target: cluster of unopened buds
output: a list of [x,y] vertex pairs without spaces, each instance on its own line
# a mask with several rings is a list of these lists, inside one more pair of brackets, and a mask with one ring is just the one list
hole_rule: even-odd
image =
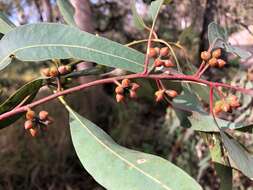
[[217,67],[221,68],[225,66],[226,64],[226,62],[224,60],[220,59],[221,53],[221,49],[216,49],[211,52],[209,51],[205,51],[201,52],[201,59],[206,62],[209,66],[213,67]]
[[49,77],[56,77],[60,75],[64,75],[70,73],[72,70],[71,66],[67,65],[62,65],[57,68],[56,67],[46,68],[41,71],[44,76]]
[[150,58],[154,58],[155,59],[154,64],[155,67],[162,67],[160,66],[169,67],[173,67],[175,66],[171,59],[170,52],[169,54],[169,49],[168,47],[158,48],[160,47],[156,47],[154,48],[150,48],[149,51],[149,56]]
[[156,102],[161,102],[159,101],[163,100],[166,95],[170,98],[174,98],[179,94],[174,90],[168,90],[162,89],[160,90],[159,90],[155,92]]
[[48,125],[52,124],[53,120],[52,119],[49,115],[47,111],[40,111],[38,116],[36,116],[36,113],[30,109],[28,109],[26,113],[26,122],[25,120],[24,126],[25,130],[29,130],[30,134],[34,137],[37,136],[38,132],[38,129],[36,128],[40,127],[40,129],[45,130]]
[[131,98],[137,98],[137,93],[136,93],[138,88],[141,86],[136,83],[132,83],[129,79],[123,79],[119,85],[115,88],[116,97],[116,101],[118,102],[122,102],[124,99],[125,95],[127,95],[129,94],[130,99]]
[[222,100],[217,101],[215,104],[213,111],[215,115],[216,115],[222,112],[230,112],[234,109],[238,108],[240,105],[239,101],[237,96],[233,95],[230,96]]

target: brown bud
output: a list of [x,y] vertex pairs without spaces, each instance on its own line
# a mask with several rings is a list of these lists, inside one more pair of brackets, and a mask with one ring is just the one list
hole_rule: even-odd
[[156,103],[157,102],[161,101],[164,97],[164,90],[159,90],[155,92],[156,99]]
[[124,100],[124,96],[120,94],[116,94],[116,100],[118,103],[123,101]]
[[29,130],[29,131],[32,137],[33,137],[37,136],[37,130],[32,128],[30,129]]
[[33,126],[33,124],[31,120],[26,120],[24,124],[24,128],[27,130],[32,128]]
[[50,77],[50,69],[48,68],[43,69],[41,70],[41,74],[47,77]]
[[128,79],[123,79],[122,82],[122,87],[125,88],[129,87],[131,83],[132,82]]
[[123,94],[124,92],[124,88],[121,86],[117,86],[115,89],[115,93],[118,94]]
[[54,67],[50,69],[50,76],[52,77],[56,77],[58,75],[58,71],[57,68]]
[[221,49],[217,49],[212,52],[212,57],[215,58],[219,58],[221,55]]
[[171,59],[167,59],[169,60],[165,60],[164,65],[166,67],[174,67],[175,66]]
[[166,90],[166,92],[165,90],[166,94],[172,98],[174,98],[179,94],[174,90]]
[[132,83],[132,85],[131,90],[136,91],[140,86],[140,85],[136,83]]
[[208,62],[208,63],[211,67],[215,67],[217,64],[217,59],[215,58],[211,58]]
[[155,67],[159,67],[165,64],[164,63],[162,60],[158,59],[156,59],[154,63]]
[[137,98],[137,96],[136,91],[132,90],[130,90],[130,98]]
[[39,119],[43,121],[47,119],[49,114],[47,111],[40,111],[39,114]]
[[210,52],[206,51],[202,51],[204,52],[201,52],[201,59],[205,61],[206,61],[211,58],[211,56]]
[[160,55],[163,56],[167,56],[169,53],[169,48],[168,47],[164,47],[160,49]]
[[220,59],[218,59],[217,62],[219,68],[221,68],[225,66],[226,62],[224,60]]
[[157,55],[161,54],[160,53],[160,48],[158,47],[153,48],[155,49]]
[[157,52],[156,52],[155,48],[150,48],[149,51],[149,57],[152,57],[150,58],[155,57],[157,56]]
[[230,98],[229,96],[227,100],[229,104],[232,108],[236,108],[240,106],[240,104],[237,96],[233,95],[230,96]]
[[26,113],[26,119],[29,120],[33,120],[35,116],[35,112],[30,109],[28,109],[28,111]]
[[228,103],[224,102],[222,108],[223,111],[225,112],[229,112],[231,109],[231,107]]
[[69,73],[68,72],[67,68],[65,68],[67,67],[63,65],[59,67],[58,68],[58,72],[62,75]]
[[223,102],[221,101],[217,101],[219,102],[216,102],[214,107],[213,110],[214,114],[216,115],[222,111]]

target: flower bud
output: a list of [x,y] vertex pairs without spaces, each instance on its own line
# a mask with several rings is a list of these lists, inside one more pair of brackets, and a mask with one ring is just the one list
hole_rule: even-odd
[[128,79],[123,79],[121,85],[122,83],[122,87],[125,88],[129,87],[131,83],[132,82]]
[[208,62],[208,63],[211,67],[215,67],[217,64],[217,59],[215,58],[211,58]]
[[39,119],[43,121],[47,119],[49,114],[47,111],[40,111],[39,114]]
[[124,88],[121,86],[117,86],[115,89],[115,93],[118,94],[123,94],[124,92]]
[[131,90],[136,91],[140,86],[140,85],[136,83],[132,83],[132,85]]
[[157,102],[161,101],[164,97],[164,90],[159,90],[155,92],[156,99],[156,103]]
[[28,111],[26,113],[26,119],[29,120],[33,120],[35,116],[35,112],[30,109],[28,109]]
[[204,52],[201,52],[201,59],[205,61],[209,60],[211,57],[211,56],[210,52],[206,51],[202,51]]
[[164,65],[164,62],[162,60],[158,59],[156,59],[154,63],[155,67],[159,67]]
[[116,94],[116,100],[118,103],[123,101],[124,100],[124,96],[120,94]]
[[160,49],[160,55],[163,56],[167,56],[169,53],[169,48],[168,47],[164,47]]
[[33,126],[33,122],[30,120],[26,120],[24,124],[24,128],[27,130],[32,128]]
[[29,131],[32,137],[38,136],[37,135],[37,130],[32,128],[30,128]]
[[174,90],[166,90],[165,92],[169,97],[174,98],[179,94]]
[[225,66],[226,64],[226,62],[224,60],[220,59],[218,59],[217,62],[219,68],[221,68]]
[[58,72],[57,68],[53,67],[54,68],[51,68],[49,72],[51,77],[55,77],[58,76]]
[[149,56],[150,58],[155,57],[157,56],[157,52],[156,52],[155,48],[150,48],[149,51]]
[[219,58],[221,55],[221,49],[220,48],[215,50],[212,52],[212,57],[215,58]]
[[65,68],[67,67],[63,65],[59,67],[58,68],[58,72],[62,75],[69,73],[68,72],[67,68]]
[[169,60],[165,60],[164,65],[166,67],[174,67],[175,66],[173,62],[171,61],[173,60],[167,59]]
[[137,98],[137,96],[136,91],[132,90],[130,90],[130,98]]

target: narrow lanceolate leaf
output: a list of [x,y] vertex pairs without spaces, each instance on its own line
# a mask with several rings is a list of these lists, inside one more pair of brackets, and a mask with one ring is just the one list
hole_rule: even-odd
[[14,28],[15,28],[15,26],[8,18],[3,12],[0,12],[0,33],[5,34],[10,31]]
[[152,1],[149,9],[148,12],[149,17],[154,21],[155,21],[161,7],[164,2],[164,0],[155,0],[157,1]]
[[[19,89],[12,95],[0,105],[0,114],[4,113],[13,109],[17,106],[22,104],[23,105],[24,105],[31,102],[33,100],[37,93],[40,88],[42,87],[44,79],[40,78],[35,80],[34,80],[29,83],[25,84],[24,86]],[[0,129],[4,128],[13,123],[23,115],[24,114],[17,114],[19,115],[12,116],[0,122]]]
[[132,11],[134,24],[138,29],[142,30],[146,28],[147,28],[147,27],[144,22],[140,15],[138,13],[136,7],[136,2],[135,0],[131,0],[131,9]]
[[241,172],[252,180],[253,180],[253,166],[252,168],[253,162],[253,157],[242,145],[232,138],[228,136],[225,132],[221,131],[220,133],[222,138],[223,143],[225,147],[228,152],[229,157],[231,158],[236,166]]
[[23,61],[39,61],[51,59],[62,59],[75,58],[80,60],[84,60],[112,67],[114,67],[133,72],[140,72],[143,70],[144,54],[115,42],[109,40],[101,37],[96,36],[67,25],[52,23],[41,23],[39,24],[34,24],[22,26],[14,29],[5,35],[0,42],[0,69],[2,69],[10,63],[12,55]]
[[57,4],[59,8],[60,12],[67,24],[74,26],[76,26],[74,19],[74,8],[69,1],[70,0],[57,0]]
[[148,190],[198,190],[202,189],[197,182],[188,175],[181,169],[166,160],[156,156],[128,149],[116,144],[107,134],[94,124],[76,113],[72,109],[67,106],[67,108],[70,114],[70,124],[72,140],[78,156],[85,169],[93,176],[96,181],[109,190],[139,190],[143,189]]

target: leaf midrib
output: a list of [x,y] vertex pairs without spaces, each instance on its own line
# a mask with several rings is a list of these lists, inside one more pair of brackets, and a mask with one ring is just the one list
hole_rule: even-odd
[[65,105],[67,109],[75,118],[81,125],[81,126],[85,128],[88,133],[100,144],[104,147],[115,156],[117,157],[128,165],[132,168],[133,168],[144,175],[145,176],[149,178],[155,182],[161,185],[162,187],[163,188],[167,190],[172,190],[165,184],[156,178],[142,170],[142,169],[138,167],[133,163],[129,161],[120,155],[109,147],[104,143],[85,126],[79,118],[72,110],[69,106],[65,104]]
[[0,63],[0,65],[6,61],[9,57],[9,56],[13,54],[14,55],[18,52],[24,50],[32,48],[45,47],[62,47],[75,48],[84,49],[95,52],[105,55],[106,55],[117,58],[131,62],[135,64],[143,67],[143,65],[139,63],[123,57],[116,55],[104,52],[93,48],[88,48],[90,47],[76,45],[60,44],[55,44],[51,43],[53,44],[43,44],[31,45],[19,48],[16,49],[9,53],[8,55],[4,57]]

